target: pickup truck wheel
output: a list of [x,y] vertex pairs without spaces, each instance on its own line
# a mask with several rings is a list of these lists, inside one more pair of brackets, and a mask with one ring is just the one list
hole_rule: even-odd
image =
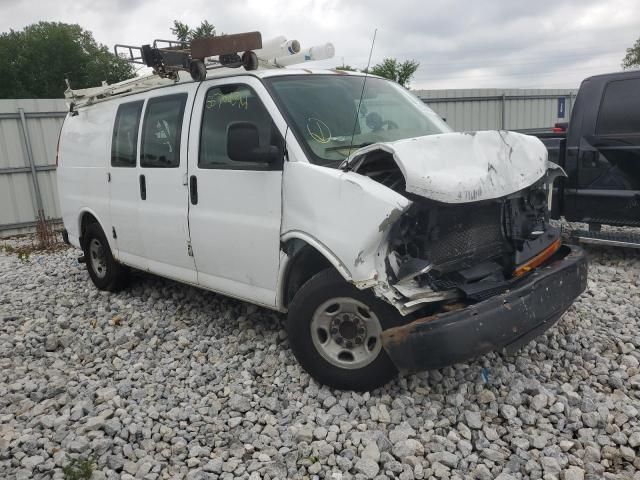
[[347,282],[333,269],[328,269],[317,274],[304,284],[296,294],[289,307],[288,320],[288,334],[291,347],[300,364],[320,383],[336,388],[362,391],[375,389],[385,384],[397,375],[397,370],[382,347],[380,335],[384,329],[402,324],[402,317],[396,309],[378,299],[369,291],[362,291]]
[[128,277],[128,269],[117,262],[113,257],[108,242],[104,233],[98,224],[94,223],[88,226],[83,237],[83,249],[88,272],[91,279],[94,284],[99,290],[114,291],[118,291],[125,287]]

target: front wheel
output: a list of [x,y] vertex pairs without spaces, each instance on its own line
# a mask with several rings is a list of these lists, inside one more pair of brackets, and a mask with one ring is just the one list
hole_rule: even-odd
[[402,317],[396,309],[375,297],[370,291],[362,291],[347,282],[333,269],[328,269],[314,276],[299,289],[289,307],[288,320],[288,334],[291,347],[300,364],[320,383],[336,388],[362,391],[375,389],[385,384],[397,375],[397,370],[382,347],[380,336],[383,330],[403,323]]

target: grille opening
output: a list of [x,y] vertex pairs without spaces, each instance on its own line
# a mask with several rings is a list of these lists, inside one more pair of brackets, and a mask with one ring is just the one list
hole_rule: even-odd
[[510,248],[503,234],[502,212],[503,208],[501,202],[483,202],[476,205],[439,205],[434,207],[431,202],[421,202],[414,211],[404,216],[397,226],[392,246],[399,255],[428,260],[433,266],[432,271],[444,274],[469,267],[486,260],[500,258]]

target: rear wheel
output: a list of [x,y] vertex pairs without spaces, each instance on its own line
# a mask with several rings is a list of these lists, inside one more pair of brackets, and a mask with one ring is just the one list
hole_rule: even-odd
[[395,308],[378,299],[369,291],[362,291],[347,282],[333,269],[328,269],[314,276],[300,288],[289,307],[288,322],[288,334],[292,350],[300,363],[319,382],[339,389],[370,390],[382,386],[397,375],[397,370],[382,347],[380,336],[383,330],[403,323],[403,318]]
[[88,272],[91,279],[95,286],[100,290],[113,291],[118,291],[125,287],[128,279],[129,270],[124,266],[120,265],[113,257],[108,242],[104,233],[97,223],[93,223],[87,227],[83,237],[83,249]]

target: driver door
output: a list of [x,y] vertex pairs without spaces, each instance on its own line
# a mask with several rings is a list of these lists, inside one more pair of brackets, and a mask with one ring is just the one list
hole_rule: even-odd
[[[263,86],[257,79],[246,77],[240,81],[236,79],[220,79],[203,83],[198,91],[193,112],[191,133],[189,141],[189,222],[191,241],[197,272],[197,282],[202,286],[238,298],[271,307],[275,306],[280,253],[281,199],[283,154],[282,141],[285,124],[276,107]],[[234,137],[236,146],[243,143],[242,130],[257,134],[245,141],[260,143],[253,149],[256,153],[266,151],[277,145],[278,153],[269,161],[257,154],[248,156],[242,161],[229,151],[229,138]]]

